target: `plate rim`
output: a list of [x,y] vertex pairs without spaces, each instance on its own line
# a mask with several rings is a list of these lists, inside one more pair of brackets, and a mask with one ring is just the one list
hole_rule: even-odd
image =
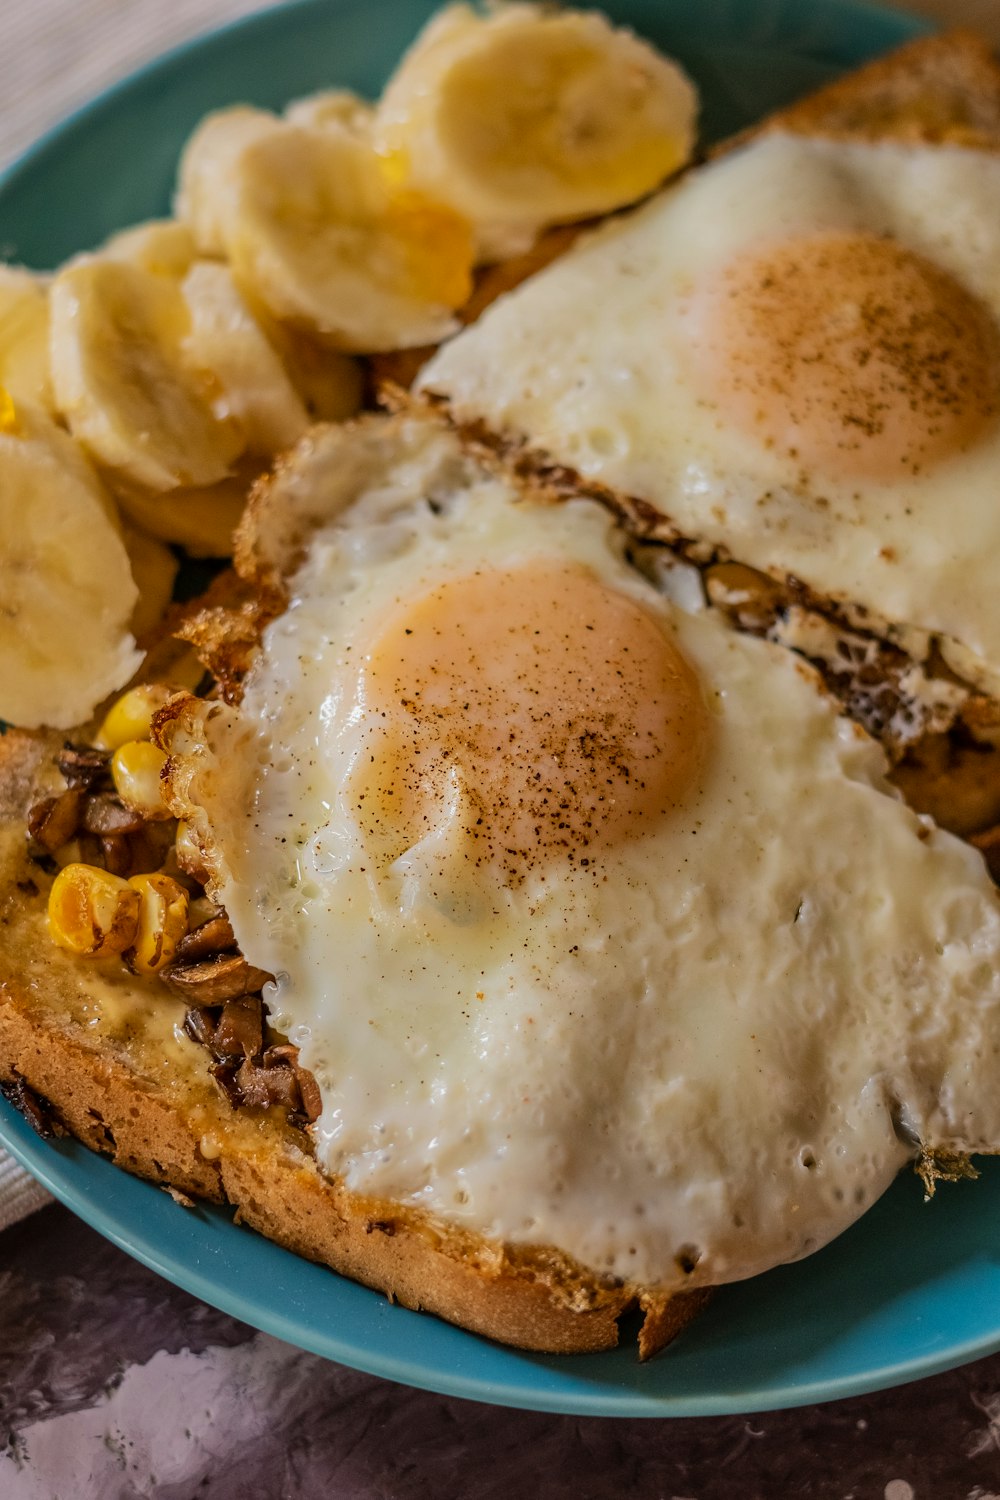
[[[519,1409],[578,1416],[620,1418],[697,1418],[795,1409],[892,1389],[953,1369],[1000,1350],[1000,1321],[990,1334],[966,1340],[936,1354],[910,1358],[872,1370],[759,1391],[748,1388],[744,1399],[729,1392],[714,1398],[700,1394],[642,1394],[627,1386],[617,1396],[602,1385],[593,1392],[537,1386],[528,1392],[511,1381],[426,1368],[417,1355],[412,1363],[374,1348],[339,1343],[335,1336],[317,1336],[272,1306],[247,1306],[239,1293],[135,1232],[134,1225],[121,1226],[122,1215],[102,1201],[90,1199],[75,1174],[79,1164],[99,1173],[124,1174],[132,1186],[153,1193],[167,1190],[129,1173],[71,1136],[61,1140],[57,1151],[34,1131],[10,1102],[0,1096],[0,1144],[62,1204],[125,1253],[177,1287],[259,1331],[315,1355],[380,1378],[441,1395]],[[274,1244],[250,1228],[228,1220],[224,1206],[197,1203],[202,1218],[218,1216],[224,1232],[248,1234],[326,1277],[339,1274]],[[508,1349],[461,1329],[453,1329],[497,1352],[530,1360],[530,1352]],[[390,1308],[380,1293],[340,1276],[351,1287]],[[398,1307],[391,1310],[422,1321],[434,1315]],[[588,1355],[561,1357],[567,1361]]]
[[[424,1368],[418,1353],[412,1363],[374,1349],[339,1344],[331,1336],[315,1337],[276,1308],[256,1303],[249,1308],[240,1293],[197,1268],[181,1263],[168,1248],[147,1245],[116,1209],[87,1197],[76,1166],[80,1152],[98,1163],[101,1170],[117,1174],[125,1171],[73,1139],[57,1152],[35,1134],[6,1100],[0,1098],[0,1143],[62,1204],[124,1252],[176,1286],[261,1331],[317,1355],[388,1380],[448,1396],[528,1410],[582,1416],[665,1418],[714,1416],[789,1409],[866,1394],[916,1381],[957,1367],[1000,1349],[1000,1326],[982,1337],[968,1338],[935,1354],[925,1354],[872,1370],[748,1393],[742,1402],[730,1393],[714,1398],[702,1395],[645,1395],[625,1386],[618,1395],[599,1385],[593,1394],[580,1390],[527,1389],[467,1373],[451,1374]],[[141,64],[59,118],[0,171],[0,202],[25,179],[45,168],[45,158],[63,148],[76,135],[144,89],[182,72],[190,57],[234,34],[245,35],[294,25],[296,14],[326,10],[334,13],[357,8],[358,0],[285,0],[197,32]],[[824,0],[828,13],[844,12],[845,24],[855,25],[866,17],[898,26],[901,43],[937,29],[925,18],[865,0]],[[149,1191],[159,1191],[154,1184],[130,1177]],[[378,1299],[379,1293],[361,1288],[367,1295]],[[422,1321],[430,1314],[408,1313]]]

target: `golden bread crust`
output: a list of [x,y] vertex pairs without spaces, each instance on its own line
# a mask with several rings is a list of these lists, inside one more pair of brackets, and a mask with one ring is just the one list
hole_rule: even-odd
[[1000,150],[1000,66],[988,42],[971,31],[957,30],[921,37],[835,81],[803,99],[779,111],[718,149],[727,150],[753,136],[777,130],[842,139],[962,145],[989,150]]

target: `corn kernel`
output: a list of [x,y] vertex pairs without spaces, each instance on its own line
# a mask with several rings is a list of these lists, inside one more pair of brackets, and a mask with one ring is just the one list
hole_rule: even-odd
[[166,754],[148,741],[133,740],[122,745],[115,751],[111,761],[111,773],[115,789],[123,803],[148,820],[162,820],[170,818],[172,814],[163,799],[161,788],[160,773],[167,759]]
[[17,409],[13,398],[8,390],[0,385],[0,433],[14,434],[18,432],[19,428]]
[[155,873],[133,876],[128,884],[138,895],[140,905],[135,940],[126,955],[126,960],[136,972],[148,974],[156,973],[173,959],[178,944],[188,929],[189,900],[187,891],[169,876]]
[[125,881],[99,868],[81,863],[69,863],[56,876],[49,896],[48,913],[50,933],[58,945],[80,956],[103,957],[121,953],[134,942],[139,922],[140,894]]
[[160,683],[141,684],[127,691],[111,706],[100,727],[95,743],[98,748],[112,751],[131,741],[149,739],[153,716],[171,695],[171,689]]

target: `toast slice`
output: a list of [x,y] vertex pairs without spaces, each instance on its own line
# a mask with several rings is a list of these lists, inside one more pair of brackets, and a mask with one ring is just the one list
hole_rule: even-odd
[[[545,323],[545,310],[567,270],[590,252],[590,239],[519,288],[438,352],[417,378],[416,398],[444,410],[467,438],[497,452],[514,471],[546,481],[554,491],[582,488],[615,508],[638,534],[662,540],[699,566],[711,602],[728,609],[739,627],[776,638],[813,661],[849,713],[879,738],[895,762],[913,803],[962,834],[979,835],[1000,821],[1000,774],[995,757],[1000,719],[1000,666],[970,652],[960,640],[880,611],[868,597],[859,605],[846,586],[834,593],[811,587],[805,568],[788,569],[741,553],[739,539],[729,543],[722,525],[699,532],[693,510],[681,525],[671,515],[669,501],[650,488],[624,488],[606,465],[586,454],[585,478],[574,460],[573,443],[563,441],[561,408],[550,439],[533,431],[533,417],[521,418],[529,399],[543,406],[553,395],[526,358],[523,368],[516,362],[524,342],[516,324],[518,300],[524,298],[524,324],[538,330],[549,368],[557,367],[561,344],[573,349],[566,357],[599,369],[603,351],[586,341],[591,318],[571,320],[569,302],[557,304],[562,327]],[[713,152],[716,160],[767,136],[806,137],[813,141],[965,148],[994,156],[1000,146],[1000,67],[985,42],[965,31],[919,39],[783,110]],[[616,235],[648,212],[643,208],[597,236],[596,245],[611,246]],[[646,264],[655,254],[651,240],[626,251]],[[643,366],[640,381],[655,379],[652,362]],[[406,404],[401,392],[388,390],[389,404]],[[648,470],[654,460],[645,453],[634,472]],[[602,295],[612,296],[609,277]]]
[[[447,1222],[495,1223],[519,1246],[533,1224],[549,1261],[567,1255],[677,1291],[745,1277],[822,1245],[889,1183],[918,1142],[952,1151],[994,1148],[983,1069],[1000,1016],[1000,980],[984,982],[983,944],[1000,943],[1000,909],[981,862],[886,795],[879,749],[841,723],[812,675],[782,649],[732,632],[715,612],[672,604],[674,579],[651,577],[624,555],[628,538],[594,502],[552,506],[471,457],[439,421],[369,416],[345,428],[313,430],[253,499],[238,540],[237,567],[259,595],[258,618],[237,620],[252,663],[219,661],[230,706],[178,697],[154,721],[173,809],[185,822],[250,961],[283,976],[276,1002],[320,1087],[319,1151],[356,1188],[431,1207]],[[609,624],[598,600],[640,599],[695,675],[681,738],[657,765],[698,767],[694,779],[647,806],[650,773],[633,771],[608,810],[606,789],[626,742],[640,640]],[[501,743],[514,739],[535,827],[508,824],[506,782],[490,783],[497,731],[488,709],[502,693]],[[572,593],[552,623],[521,600],[505,629],[489,588],[551,590],[557,567],[573,569]],[[956,969],[941,964],[938,913],[954,910],[956,889],[968,893],[969,929],[978,933],[974,974],[965,974],[967,933],[955,933]],[[855,1082],[866,1100],[864,1167],[838,1133],[852,1114]],[[453,586],[461,590],[463,624],[448,625],[434,612]],[[432,658],[429,680],[406,669],[405,635]],[[494,676],[475,632],[478,617],[501,664]],[[201,622],[211,650],[229,635],[213,615]],[[872,879],[892,916],[871,920]],[[729,1056],[724,1036],[749,1049],[748,1069]],[[702,698],[720,703],[710,729],[696,710]],[[834,1181],[836,1158],[855,1163],[858,1175]],[[949,1036],[982,1061],[957,1064]],[[455,653],[461,693],[442,685]],[[801,1155],[786,1144],[805,1128],[812,1144]],[[755,871],[754,881],[731,880],[731,864]],[[816,1066],[817,1029],[832,1065]],[[634,921],[622,921],[622,899],[638,903]],[[600,833],[585,811],[598,793]],[[766,959],[748,935],[762,926]],[[928,1003],[936,1042],[924,1040]],[[746,753],[767,739],[771,757]]]

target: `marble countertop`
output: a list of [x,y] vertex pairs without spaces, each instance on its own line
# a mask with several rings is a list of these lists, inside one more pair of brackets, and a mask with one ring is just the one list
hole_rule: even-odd
[[322,1360],[258,1333],[169,1285],[106,1243],[59,1206],[51,1206],[0,1236],[0,1495],[6,1500],[195,1500],[507,1500],[518,1495],[548,1500],[817,1500],[997,1500],[1000,1493],[1000,1355],[895,1391],[786,1412],[669,1421],[580,1418],[501,1409],[412,1390]]
[[[194,1500],[400,1500],[540,1496],[547,1500],[597,1500],[624,1494],[648,1500],[1000,1500],[1000,1355],[895,1391],[781,1413],[664,1421],[573,1418],[500,1409],[414,1391],[325,1362],[244,1326],[162,1281],[53,1204],[0,1235],[0,1500]],[[260,7],[257,0],[35,0],[27,7],[0,0],[0,166],[65,111],[156,52],[207,26]],[[1000,42],[1000,0],[917,0],[912,9],[979,27]]]

